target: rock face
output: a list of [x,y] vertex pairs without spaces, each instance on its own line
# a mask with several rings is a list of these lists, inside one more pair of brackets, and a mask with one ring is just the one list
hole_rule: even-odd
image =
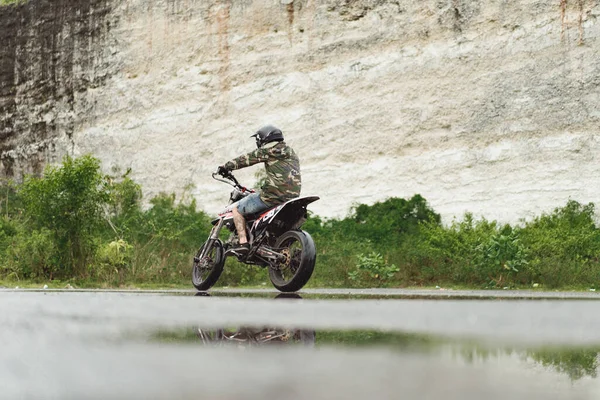
[[[134,179],[141,183],[148,199],[162,190],[194,196],[205,210],[214,214],[228,199],[228,188],[209,177],[217,166],[255,146],[248,136],[266,122],[279,126],[302,160],[303,193],[322,196],[310,209],[323,216],[344,216],[353,202],[370,203],[392,196],[423,195],[447,221],[468,211],[510,223],[563,205],[569,197],[584,202],[600,199],[600,167],[596,156],[600,149],[600,0],[481,0],[278,0],[128,0],[119,2],[94,0],[32,0],[19,6],[0,7],[0,29],[3,45],[0,49],[0,123],[1,175],[19,177],[28,172],[38,172],[44,163],[58,161],[65,154],[92,153],[102,160],[107,170],[132,168]],[[253,184],[259,165],[239,172],[242,182]]]
[[73,148],[73,136],[79,122],[88,116],[75,113],[89,108],[87,92],[105,84],[112,71],[116,70],[106,49],[106,41],[111,21],[107,16],[111,10],[110,1],[84,0],[38,0],[19,6],[0,6],[0,35],[2,43],[0,49],[0,175],[11,177],[19,177],[28,172],[40,173],[45,163],[59,159]]

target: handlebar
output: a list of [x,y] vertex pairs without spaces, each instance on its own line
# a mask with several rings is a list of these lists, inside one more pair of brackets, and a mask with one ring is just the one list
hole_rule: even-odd
[[229,170],[226,174],[221,174],[221,175],[223,178],[228,179],[235,183],[236,186],[241,186],[240,184],[234,176]]
[[217,176],[221,175],[220,176],[233,182],[233,186],[243,192],[249,191],[250,192],[254,192],[254,190],[246,188],[240,184],[231,172],[226,173],[228,174],[224,174],[212,173],[213,180],[214,179],[231,185],[231,183],[217,177]]

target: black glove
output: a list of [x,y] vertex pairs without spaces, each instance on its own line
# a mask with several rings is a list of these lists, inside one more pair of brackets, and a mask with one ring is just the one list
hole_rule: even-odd
[[228,169],[224,166],[219,166],[217,169],[217,174],[218,174],[224,177],[228,176],[230,174],[230,170]]

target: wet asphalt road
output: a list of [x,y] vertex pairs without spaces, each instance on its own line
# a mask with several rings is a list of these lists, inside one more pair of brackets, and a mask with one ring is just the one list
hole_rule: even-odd
[[[304,289],[296,294],[306,297],[343,297],[358,298],[423,299],[504,299],[546,299],[550,300],[565,299],[593,299],[600,300],[600,293],[594,289],[584,292],[563,291],[517,290],[457,290],[441,288],[435,289],[400,289],[371,288],[367,289]],[[123,293],[189,295],[193,295],[198,292],[193,289],[174,289],[154,290],[142,289],[138,290],[126,289],[41,289],[13,289],[0,286],[0,290],[4,289],[9,292],[42,292],[46,293],[57,292],[63,292],[72,293],[76,292],[99,293]],[[259,289],[217,288],[212,290],[208,293],[216,296],[231,295],[253,295],[265,297],[274,297],[280,293],[275,289]]]
[[483,300],[477,292],[456,296],[470,301],[437,296],[435,300],[415,298],[393,299],[390,293],[368,293],[369,299],[332,299],[274,300],[275,292],[266,292],[267,298],[196,296],[188,291],[139,293],[109,292],[48,292],[0,290],[0,393],[2,399],[153,399],[204,398],[227,399],[303,398],[507,399],[600,399],[600,384],[597,379],[580,380],[576,385],[557,374],[534,367],[523,368],[521,360],[503,357],[492,363],[464,363],[448,352],[437,354],[393,351],[384,347],[353,348],[340,346],[325,346],[314,348],[284,347],[253,349],[235,347],[219,348],[204,347],[197,343],[157,343],[147,339],[153,332],[193,327],[214,328],[229,326],[290,326],[309,329],[319,330],[376,330],[431,334],[451,339],[474,340],[485,346],[514,346],[528,348],[551,344],[565,346],[600,345],[600,303],[594,292],[570,301],[560,294],[553,300]]

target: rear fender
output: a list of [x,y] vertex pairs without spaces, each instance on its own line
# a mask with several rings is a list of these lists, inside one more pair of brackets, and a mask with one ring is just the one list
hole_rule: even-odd
[[319,200],[319,196],[308,196],[304,197],[301,197],[290,200],[283,204],[268,211],[257,218],[252,227],[252,230],[256,231],[269,224],[275,221],[281,221],[286,228],[293,225],[306,214],[306,209],[307,205],[315,201]]

